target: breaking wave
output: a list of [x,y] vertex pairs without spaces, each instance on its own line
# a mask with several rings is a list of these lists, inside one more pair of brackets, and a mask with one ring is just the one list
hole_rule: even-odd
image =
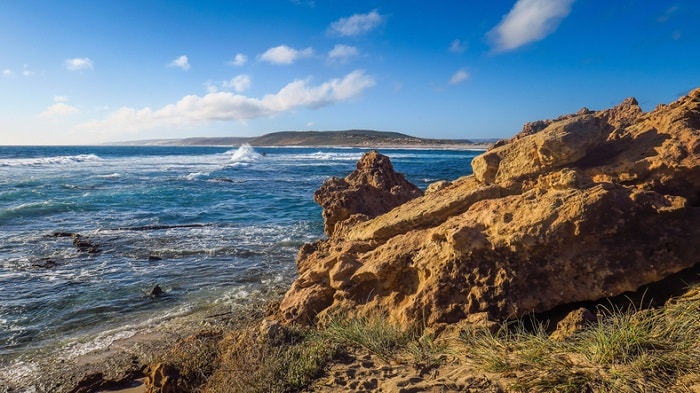
[[242,144],[237,150],[233,152],[231,159],[232,162],[240,163],[241,162],[247,163],[256,161],[263,158],[263,156],[255,151],[249,144]]

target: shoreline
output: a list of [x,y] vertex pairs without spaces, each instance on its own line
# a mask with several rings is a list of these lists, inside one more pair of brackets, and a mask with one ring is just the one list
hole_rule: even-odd
[[105,325],[104,329],[89,338],[87,342],[94,339],[104,332],[132,330],[128,335],[111,340],[106,346],[94,349],[75,355],[67,353],[75,343],[67,342],[41,354],[37,353],[30,359],[15,358],[3,366],[7,369],[20,366],[27,371],[16,375],[4,375],[0,380],[0,393],[31,391],[45,392],[71,392],[75,391],[136,393],[145,391],[144,378],[144,367],[167,358],[168,353],[174,345],[186,338],[206,330],[229,331],[245,325],[252,316],[257,316],[264,307],[282,296],[284,288],[276,287],[258,297],[251,298],[244,302],[233,304],[216,304],[212,302],[209,307],[196,310],[183,315],[177,315],[149,324],[137,323],[135,327]]

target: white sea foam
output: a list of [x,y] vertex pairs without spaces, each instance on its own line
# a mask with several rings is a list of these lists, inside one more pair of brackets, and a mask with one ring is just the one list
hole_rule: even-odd
[[[37,364],[33,362],[28,362],[19,360],[13,362],[6,367],[0,368],[0,382],[3,378],[10,381],[18,381],[25,380],[35,375],[40,370]],[[26,390],[26,392],[31,392],[36,391],[33,387],[32,390]]]
[[103,161],[103,159],[94,154],[81,154],[79,155],[44,157],[17,159],[4,159],[0,160],[0,167],[4,166],[8,167],[23,166],[61,165],[72,164],[86,162],[90,162]]
[[186,177],[187,180],[191,180],[189,181],[200,179],[198,178],[209,176],[210,173],[208,172],[191,172],[193,173],[189,173]]
[[70,344],[65,348],[63,349],[65,358],[70,359],[85,355],[89,353],[109,348],[115,341],[126,339],[132,337],[137,333],[135,330],[128,329],[126,330],[116,330],[106,331],[99,334],[97,336],[86,342],[78,342]]
[[117,179],[122,177],[123,176],[119,173],[110,173],[112,174],[98,175],[97,178],[108,179]]
[[362,157],[362,153],[357,153],[355,152],[351,153],[327,152],[319,151],[314,153],[302,154],[295,154],[284,157],[287,159],[296,160],[313,160],[317,161],[321,160],[330,161],[355,161]]

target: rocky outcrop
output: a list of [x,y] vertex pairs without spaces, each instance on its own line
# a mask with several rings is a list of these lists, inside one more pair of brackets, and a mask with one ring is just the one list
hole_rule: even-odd
[[[351,188],[348,181],[330,180],[325,189],[354,189],[355,193],[320,192],[329,238],[301,247],[297,260],[299,275],[281,303],[280,314],[285,322],[323,323],[329,315],[340,312],[352,315],[382,312],[404,325],[434,326],[459,322],[470,323],[499,320],[550,310],[558,305],[618,295],[700,263],[700,102],[700,88],[670,105],[663,105],[648,113],[643,113],[634,99],[627,99],[617,107],[597,112],[586,110],[526,127],[528,131],[473,159],[473,175],[434,187],[425,195],[392,208],[393,202],[369,213],[362,210],[370,184],[384,184],[381,178],[355,176]],[[347,219],[358,213],[377,217],[357,220]]]
[[363,155],[357,164],[355,171],[343,179],[335,177],[326,180],[314,195],[314,200],[323,207],[323,215],[325,226],[325,231],[329,236],[333,235],[338,224],[354,216],[355,220],[372,218],[384,213],[412,199],[422,195],[422,191],[417,187],[406,180],[402,174],[395,172],[389,158],[375,151],[371,151]]

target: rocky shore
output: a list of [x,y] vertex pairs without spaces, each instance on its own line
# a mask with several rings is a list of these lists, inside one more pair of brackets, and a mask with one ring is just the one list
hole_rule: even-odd
[[[700,391],[700,279],[700,88],[675,101],[644,114],[633,98],[607,110],[593,111],[585,108],[573,114],[527,124],[514,138],[499,143],[472,161],[473,174],[450,182],[435,183],[423,192],[395,172],[388,158],[375,151],[366,153],[348,177],[327,179],[313,197],[322,206],[327,238],[301,247],[297,259],[299,275],[284,296],[246,324],[188,339],[210,347],[207,374],[199,386],[205,391],[387,391],[408,392],[437,391],[503,392],[518,391]],[[182,359],[168,363],[168,356],[149,367],[144,390],[151,392],[188,391]],[[374,338],[378,328],[391,340]],[[368,344],[368,339],[385,344],[379,347]],[[273,384],[284,379],[288,385]]]

